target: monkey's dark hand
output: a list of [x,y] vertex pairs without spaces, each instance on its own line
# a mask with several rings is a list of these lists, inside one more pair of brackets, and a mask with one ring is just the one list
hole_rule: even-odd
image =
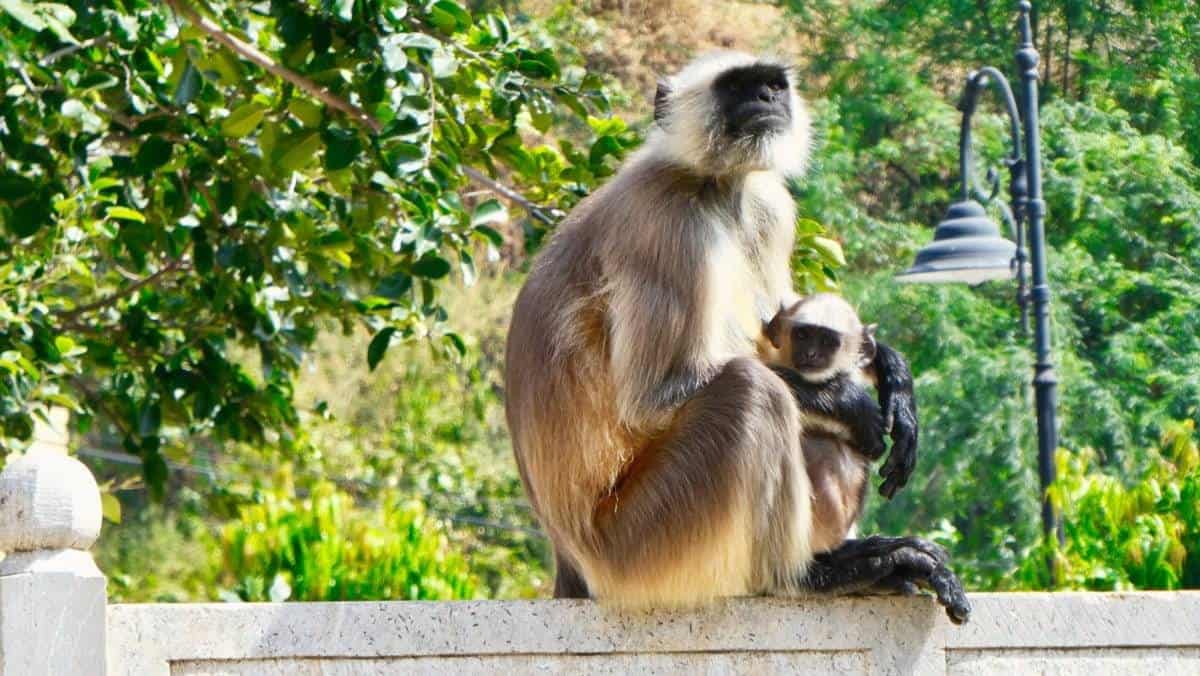
[[889,456],[878,472],[884,480],[879,489],[880,494],[890,500],[907,482],[915,467],[918,439],[918,423],[911,371],[902,356],[896,351],[882,343],[878,343],[875,359],[872,364],[877,377],[879,402],[883,412],[884,429],[890,433],[893,442]]
[[853,437],[853,446],[857,452],[872,462],[882,457],[887,450],[884,436],[887,430],[885,420],[879,407],[866,389],[854,383],[848,378],[839,378],[840,384],[832,391],[835,398],[834,414],[836,418],[847,425]]
[[824,383],[810,383],[794,371],[785,367],[773,366],[771,367],[790,388],[801,411],[828,417],[842,424],[849,430],[855,451],[872,461],[879,459],[886,452],[884,419],[879,406],[867,389],[857,383],[847,375],[840,375]]
[[816,592],[845,593],[867,590],[885,590],[914,595],[921,588],[932,591],[952,622],[962,624],[969,620],[971,606],[961,583],[948,566],[948,555],[942,547],[921,538],[872,536],[867,538],[846,540],[835,550],[815,555],[801,581],[801,585]]

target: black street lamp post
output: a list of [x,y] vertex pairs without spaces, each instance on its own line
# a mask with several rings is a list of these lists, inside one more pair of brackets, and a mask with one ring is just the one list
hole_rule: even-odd
[[[1036,358],[1034,383],[1037,415],[1039,476],[1042,490],[1042,512],[1044,531],[1062,541],[1062,533],[1045,490],[1055,479],[1054,455],[1057,445],[1056,413],[1056,379],[1051,358],[1049,315],[1049,289],[1046,278],[1044,224],[1045,206],[1042,197],[1038,116],[1038,53],[1034,47],[1030,22],[1031,2],[1019,2],[1021,44],[1015,55],[1022,85],[1019,103],[1002,72],[989,66],[970,73],[960,107],[963,114],[960,137],[961,200],[951,205],[936,230],[934,241],[917,253],[913,267],[898,276],[899,281],[936,283],[953,282],[979,283],[993,279],[1018,279],[1017,301],[1020,308],[1023,328],[1028,326],[1028,304],[1033,304]],[[998,176],[989,171],[991,193],[985,196],[972,179],[971,122],[981,92],[990,86],[1000,95],[1009,121],[1013,152],[1004,160],[1009,170],[1010,206],[999,202],[1004,219],[1014,232],[1016,243],[1005,239],[975,196],[988,203],[998,194]],[[1027,237],[1032,288],[1025,288],[1026,258],[1023,246]]]

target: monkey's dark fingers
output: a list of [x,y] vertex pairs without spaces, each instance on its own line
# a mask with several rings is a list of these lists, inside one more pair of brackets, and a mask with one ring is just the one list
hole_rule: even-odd
[[960,625],[968,622],[971,611],[971,607],[961,583],[953,572],[943,565],[939,565],[928,578],[928,583],[936,595],[940,604],[945,608],[949,619],[955,624]]
[[881,580],[898,576],[918,584],[928,579],[940,565],[936,557],[921,549],[907,544],[910,538],[895,538],[874,537],[861,540],[849,540],[832,552],[818,554],[810,564],[801,580],[801,586],[816,592],[851,593],[877,588]]
[[919,433],[918,423],[911,411],[901,410],[896,413],[890,435],[893,441],[894,450],[900,450],[904,456],[911,456],[911,460],[915,463]]
[[[950,620],[956,624],[963,624],[968,620],[971,608],[960,581],[942,562],[931,556],[922,548],[911,546],[898,549],[889,557],[895,566],[895,571],[891,576],[906,579],[913,584],[933,591],[938,601],[945,609]],[[921,543],[929,546],[933,543]]]
[[914,549],[930,556],[939,564],[947,562],[949,556],[947,550],[941,546],[927,539],[913,536],[883,536],[876,535],[856,540],[848,540],[837,552],[846,552],[852,556],[856,555],[861,556],[868,552],[877,555],[885,554],[905,548]]
[[920,591],[919,586],[905,575],[894,573],[880,580],[876,587],[877,591],[890,592],[898,595],[907,596],[916,596]]
[[898,449],[894,443],[892,451],[879,473],[884,480],[879,489],[880,494],[889,500],[893,498],[896,492],[906,484],[912,471],[912,466],[916,462],[906,460],[902,449]]
[[875,461],[884,456],[888,449],[885,439],[885,432],[882,427],[881,420],[877,418],[871,418],[869,423],[864,425],[858,441],[859,452],[870,461]]
[[882,413],[883,424],[884,432],[888,434],[892,433],[894,422],[896,406],[894,397],[886,397]]
[[886,477],[879,490],[880,494],[888,500],[892,500],[897,492],[907,484],[908,479],[907,474],[895,473]]
[[891,500],[900,487],[895,477],[887,477],[878,489],[881,496],[888,500]]
[[931,556],[940,565],[944,565],[949,559],[949,553],[944,547],[924,538],[916,537],[905,537],[900,539],[904,542],[904,546],[913,548],[923,552]]
[[879,471],[879,475],[885,479],[879,490],[882,495],[890,500],[900,488],[906,485],[916,465],[916,437],[900,435],[898,427],[893,436],[893,444],[887,460]]

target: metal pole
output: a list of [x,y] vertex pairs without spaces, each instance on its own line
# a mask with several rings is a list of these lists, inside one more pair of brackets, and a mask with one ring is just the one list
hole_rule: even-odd
[[1055,479],[1054,455],[1057,447],[1056,408],[1056,379],[1051,358],[1049,303],[1050,295],[1046,277],[1046,254],[1044,227],[1045,204],[1043,200],[1040,170],[1040,142],[1038,118],[1038,53],[1033,45],[1030,20],[1031,2],[1024,0],[1019,3],[1021,44],[1015,55],[1021,78],[1026,170],[1027,196],[1025,211],[1028,223],[1032,279],[1031,298],[1034,310],[1036,355],[1034,385],[1037,412],[1039,477],[1042,491],[1042,514],[1044,531],[1047,537],[1054,535],[1061,545],[1064,541],[1061,527],[1045,490]]

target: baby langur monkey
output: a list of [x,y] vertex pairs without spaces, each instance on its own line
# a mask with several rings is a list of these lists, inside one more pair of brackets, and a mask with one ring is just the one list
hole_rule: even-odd
[[835,294],[823,293],[807,297],[782,310],[765,326],[766,360],[792,389],[801,414],[802,447],[812,488],[814,514],[811,538],[814,552],[829,551],[853,535],[865,498],[869,464],[882,456],[886,449],[883,441],[884,423],[878,404],[865,386],[875,383],[874,364],[879,347],[874,335],[876,325],[864,326],[850,304]]

